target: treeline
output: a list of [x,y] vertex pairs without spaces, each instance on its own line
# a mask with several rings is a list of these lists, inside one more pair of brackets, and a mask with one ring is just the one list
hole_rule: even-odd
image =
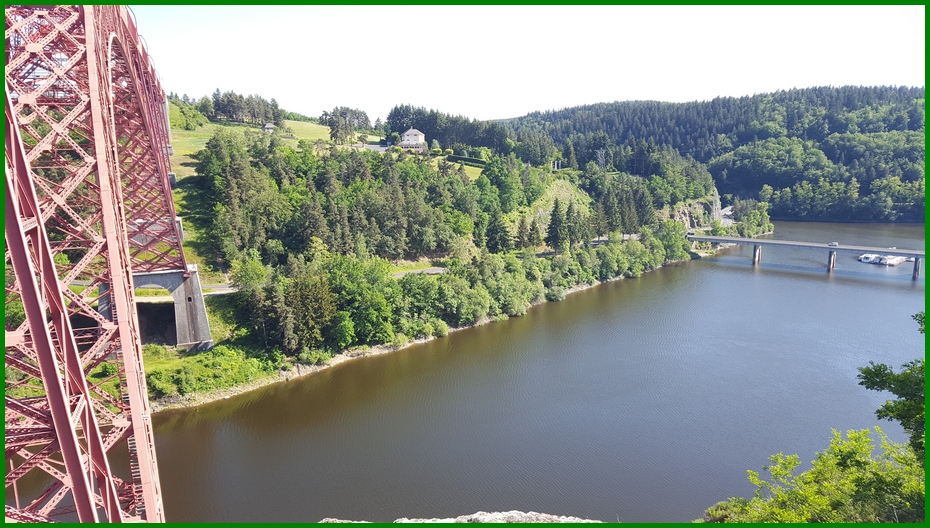
[[687,244],[679,223],[668,221],[654,230],[644,227],[639,240],[615,241],[592,248],[582,246],[549,258],[537,258],[533,249],[521,253],[494,254],[485,249],[464,258],[449,258],[445,272],[436,277],[420,274],[408,274],[399,279],[392,278],[389,262],[379,258],[362,258],[329,252],[319,240],[308,253],[289,257],[282,266],[265,265],[257,253],[251,252],[233,261],[232,278],[237,287],[238,318],[250,331],[259,347],[312,363],[324,361],[334,353],[349,347],[380,344],[404,345],[409,339],[445,335],[450,327],[471,325],[484,318],[501,318],[523,315],[532,304],[544,300],[561,300],[567,290],[575,285],[622,276],[632,277],[660,266],[667,258],[666,242],[677,256]]
[[720,97],[705,102],[669,103],[653,101],[633,101],[593,104],[552,111],[536,112],[504,122],[514,130],[537,129],[547,133],[558,145],[577,137],[591,137],[602,132],[614,144],[625,144],[635,139],[651,140],[658,144],[670,145],[683,154],[704,163],[743,144],[772,137],[786,136],[821,142],[834,133],[871,133],[893,130],[923,131],[925,88],[899,87],[868,87],[846,86],[783,90],[768,94],[740,97]]
[[184,94],[180,97],[174,93],[169,93],[168,98],[180,106],[186,105],[209,119],[223,120],[254,124],[272,123],[279,127],[284,127],[284,120],[311,121],[309,117],[282,109],[274,98],[269,101],[258,95],[251,95],[245,96],[232,91],[222,92],[218,89],[210,97],[205,96],[195,100]]
[[445,114],[437,111],[409,105],[397,105],[389,111],[385,125],[388,137],[393,133],[401,135],[412,127],[424,133],[428,141],[437,141],[443,149],[452,148],[456,154],[471,147],[487,147],[499,154],[506,155],[512,152],[516,144],[511,137],[512,133],[508,128],[491,121],[481,121]]
[[892,87],[825,87],[790,90],[739,98],[717,98],[708,102],[678,103],[642,102],[614,102],[532,114],[505,122],[517,135],[548,135],[561,150],[549,154],[576,169],[593,160],[620,169],[616,159],[622,148],[643,141],[668,146],[707,165],[722,195],[757,198],[764,185],[783,192],[803,182],[826,193],[816,201],[830,205],[832,192],[818,182],[834,185],[842,183],[849,194],[856,194],[852,205],[840,204],[823,209],[812,209],[782,197],[785,205],[773,206],[772,213],[780,217],[819,220],[848,220],[853,210],[856,219],[921,221],[923,217],[923,183],[925,176],[925,139],[924,88]]
[[209,122],[206,116],[201,113],[195,106],[176,96],[168,99],[170,103],[169,112],[170,125],[177,128],[185,130],[195,130],[201,126],[205,125]]

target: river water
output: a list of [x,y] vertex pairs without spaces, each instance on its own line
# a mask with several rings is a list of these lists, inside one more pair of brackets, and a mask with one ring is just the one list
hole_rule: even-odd
[[[323,372],[194,409],[162,412],[154,416],[155,439],[168,521],[221,522],[235,521],[312,522],[328,517],[382,522],[405,517],[449,517],[478,511],[529,510],[620,522],[690,522],[719,500],[752,494],[745,470],[761,470],[773,453],[798,453],[806,464],[830,443],[831,431],[881,426],[895,442],[907,440],[898,424],[875,419],[874,410],[889,396],[857,386],[856,369],[872,360],[896,366],[924,355],[924,341],[910,315],[923,309],[925,280],[911,281],[911,263],[895,268],[858,263],[855,255],[840,253],[835,273],[826,273],[827,252],[765,247],[760,267],[752,267],[751,246],[728,249],[715,256],[657,270],[642,277],[608,283],[532,309],[526,316],[462,331],[394,353],[348,362]],[[821,224],[777,222],[775,239],[924,249],[924,225]]]

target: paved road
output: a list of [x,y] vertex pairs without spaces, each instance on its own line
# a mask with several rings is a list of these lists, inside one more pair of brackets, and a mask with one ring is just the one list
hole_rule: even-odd
[[728,226],[733,225],[734,221],[732,217],[732,206],[728,206],[728,207],[721,209],[721,225],[725,227]]
[[[208,285],[202,285],[203,294],[204,296],[223,295],[237,291],[233,285],[229,284],[212,284]],[[138,303],[168,303],[173,302],[173,298],[170,296],[141,296],[137,294],[134,299]],[[147,289],[144,287],[140,287],[136,291]]]

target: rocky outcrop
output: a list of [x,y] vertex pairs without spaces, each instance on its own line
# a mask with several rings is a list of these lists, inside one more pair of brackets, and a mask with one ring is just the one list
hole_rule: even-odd
[[[522,512],[514,510],[506,512],[482,512],[451,518],[433,518],[429,519],[413,518],[401,518],[394,521],[396,523],[599,523],[603,521],[592,520],[575,517],[563,516],[534,512]],[[319,521],[323,523],[344,523],[367,522],[365,521],[348,521],[330,518]]]
[[721,206],[719,196],[715,192],[713,195],[696,200],[689,200],[684,202],[680,202],[673,207],[666,207],[656,213],[659,220],[672,219],[683,224],[689,229],[696,229],[709,227],[714,220],[722,220]]

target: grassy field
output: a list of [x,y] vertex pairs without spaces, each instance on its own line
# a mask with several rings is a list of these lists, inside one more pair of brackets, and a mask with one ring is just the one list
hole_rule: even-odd
[[312,142],[319,140],[330,142],[330,129],[326,126],[311,122],[295,121],[286,120],[284,124],[292,129],[297,140],[303,139]]
[[217,126],[212,123],[192,131],[171,129],[172,145],[174,153],[170,158],[171,165],[173,170],[179,179],[195,174],[195,165],[196,161],[191,155],[204,148],[207,142],[214,134]]
[[464,165],[465,171],[469,178],[469,181],[473,181],[478,178],[481,174],[482,169],[475,167]]
[[[469,181],[473,181],[478,178],[481,174],[482,169],[468,165],[464,165],[465,171],[469,179]],[[448,158],[445,156],[438,156],[432,159],[432,166],[437,169],[439,160],[445,160]],[[454,162],[452,163],[455,167],[455,170],[457,170],[460,164]]]

